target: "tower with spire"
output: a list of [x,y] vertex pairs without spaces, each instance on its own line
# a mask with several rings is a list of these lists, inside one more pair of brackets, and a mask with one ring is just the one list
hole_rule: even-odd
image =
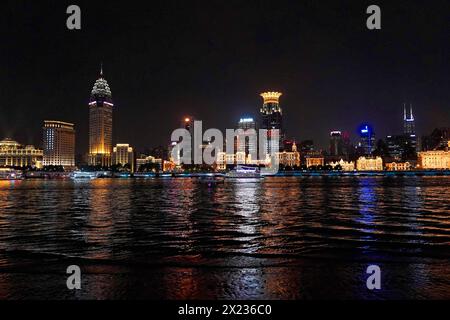
[[410,104],[409,109],[409,111],[407,107],[405,102],[404,105],[404,116],[403,120],[404,128],[404,134],[407,135],[411,135],[411,134],[415,135],[415,120],[414,118],[412,104]]
[[106,80],[103,75],[103,64],[101,64],[99,77],[95,82],[91,93],[89,105],[89,154],[88,159],[89,165],[107,167],[111,165],[112,143],[112,133],[113,105],[111,90]]
[[403,135],[405,136],[406,146],[405,145],[406,150],[409,150],[409,153],[414,154],[417,150],[418,144],[417,140],[415,124],[415,119],[413,113],[413,109],[412,104],[410,104],[408,109],[405,102],[403,106],[404,107],[403,128]]

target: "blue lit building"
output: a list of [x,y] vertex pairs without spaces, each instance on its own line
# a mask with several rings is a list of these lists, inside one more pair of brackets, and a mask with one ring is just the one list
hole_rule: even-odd
[[359,153],[362,155],[368,156],[372,155],[372,154],[376,147],[375,137],[375,133],[373,129],[370,125],[366,124],[363,124],[359,129],[358,131],[360,136],[360,141],[358,145]]

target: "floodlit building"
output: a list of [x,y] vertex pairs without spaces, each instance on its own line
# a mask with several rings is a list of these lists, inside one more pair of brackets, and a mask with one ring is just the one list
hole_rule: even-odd
[[[263,99],[263,105],[261,109],[260,109],[262,121],[261,125],[261,129],[267,129],[267,150],[265,153],[275,154],[275,152],[279,152],[282,147],[282,141],[284,140],[283,121],[282,110],[279,103],[279,99],[283,93],[277,92],[265,92],[260,94]],[[274,135],[274,130],[279,129],[278,148],[275,147],[275,143],[273,139]]]
[[306,156],[306,158],[305,159],[307,168],[314,166],[324,166],[324,157],[310,156]]
[[382,171],[383,169],[383,161],[381,157],[359,157],[356,163],[356,167],[357,171]]
[[341,161],[331,162],[327,164],[334,168],[339,165],[342,169],[342,171],[354,171],[355,169],[355,163],[352,161],[344,161],[343,159],[339,160]]
[[24,146],[13,140],[8,138],[0,141],[0,166],[22,167],[33,166],[31,167],[41,168],[43,160],[43,150],[37,149],[31,145]]
[[161,158],[157,158],[152,156],[144,156],[137,159],[136,160],[136,171],[140,171],[141,167],[148,164],[153,164],[161,170],[163,170],[163,161]]
[[276,155],[278,159],[278,163],[281,165],[293,167],[296,166],[300,166],[300,154],[297,150],[297,147],[295,143],[292,146],[292,151],[285,151],[276,153]]
[[75,135],[74,124],[60,121],[55,121],[45,120],[43,130],[43,166],[62,166],[66,169],[70,169],[75,167]]
[[430,151],[418,152],[418,167],[425,170],[430,169],[450,169],[450,141],[448,141],[448,145],[446,150],[440,150]]
[[410,162],[389,162],[391,163],[386,163],[386,170],[389,171],[410,171],[412,166]]
[[359,153],[366,156],[370,156],[375,149],[376,147],[375,139],[375,135],[374,131],[370,125],[365,124],[360,127],[359,131],[360,135],[360,141],[358,145]]
[[112,146],[113,104],[111,91],[109,86],[103,75],[103,70],[101,69],[99,78],[96,81],[91,92],[91,96],[89,104],[89,150],[88,161],[89,165],[97,166],[98,165],[106,167],[111,165],[112,161],[111,156],[112,150]]
[[113,155],[112,159],[114,165],[121,165],[123,166],[128,165],[130,168],[131,172],[134,172],[134,155],[133,148],[128,144],[117,144],[113,149]]

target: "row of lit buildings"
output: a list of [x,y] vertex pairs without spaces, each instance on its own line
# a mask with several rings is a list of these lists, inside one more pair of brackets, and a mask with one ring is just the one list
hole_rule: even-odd
[[[370,125],[363,125],[360,129],[360,141],[357,146],[358,152],[351,162],[347,154],[352,150],[348,133],[335,130],[330,133],[330,148],[329,157],[325,157],[305,144],[300,151],[295,141],[287,141],[283,126],[283,113],[279,100],[282,94],[278,92],[265,92],[261,94],[263,102],[260,112],[259,126],[254,119],[249,117],[240,119],[236,129],[242,129],[242,136],[235,137],[234,146],[235,153],[217,152],[214,168],[218,170],[225,170],[229,165],[244,164],[270,166],[275,160],[283,167],[295,168],[304,165],[308,168],[326,166],[339,167],[346,171],[361,170],[409,170],[414,168],[423,169],[450,169],[448,145],[445,150],[429,150],[417,153],[417,162],[402,161],[401,156],[410,148],[416,155],[417,143],[412,105],[409,109],[404,105],[403,134],[398,136],[388,136],[388,149],[393,156],[390,161],[374,155],[375,145],[375,134]],[[129,144],[123,143],[113,145],[113,112],[114,106],[111,90],[101,68],[100,75],[92,87],[89,103],[89,150],[86,161],[89,166],[106,168],[115,167],[133,172],[142,168],[169,171],[181,168],[180,157],[156,157],[149,155],[140,155],[136,160],[134,150]],[[75,166],[75,137],[76,133],[74,124],[62,121],[45,120],[43,126],[42,149],[29,145],[23,145],[10,139],[0,140],[0,166],[29,167],[61,166],[66,170],[73,170]],[[267,129],[267,146],[259,146],[255,140],[247,138],[246,132],[259,129]],[[448,142],[440,131],[435,133],[425,142],[430,147],[438,141],[438,146],[442,147],[442,140]],[[194,117],[185,117],[182,126],[194,136]],[[262,159],[251,158],[260,153],[260,147],[265,148]],[[206,147],[207,143],[201,146],[192,145],[192,150],[197,147],[202,149]],[[274,134],[274,129],[279,131],[278,138]],[[171,154],[170,150],[177,143],[172,143],[168,153]],[[279,145],[275,151],[274,146]]]

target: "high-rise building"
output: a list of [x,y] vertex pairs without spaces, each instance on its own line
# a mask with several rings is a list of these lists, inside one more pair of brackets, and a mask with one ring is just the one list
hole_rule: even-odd
[[45,120],[43,130],[43,166],[62,166],[66,169],[74,168],[75,164],[75,135],[74,124],[60,121]]
[[331,132],[330,133],[330,155],[333,156],[342,156],[343,154],[343,139],[342,132],[340,131],[333,131]]
[[93,87],[89,104],[89,152],[88,161],[89,165],[111,166],[112,139],[113,109],[113,104],[111,91],[107,82],[103,76],[103,70],[101,69],[99,78],[96,81]]
[[360,141],[358,145],[359,152],[361,155],[365,155],[368,156],[372,154],[376,147],[375,140],[375,134],[373,130],[369,125],[365,124],[360,127],[359,133],[360,135]]
[[112,159],[114,165],[128,166],[131,172],[134,172],[134,155],[133,148],[128,144],[117,144],[113,149],[113,155]]
[[[267,153],[275,154],[275,152],[279,152],[282,147],[282,142],[284,139],[283,123],[282,110],[279,103],[279,99],[282,93],[278,92],[265,92],[260,94],[263,99],[263,105],[260,110],[262,118],[261,128],[268,130],[267,135]],[[274,147],[272,136],[274,136],[273,129],[279,129],[278,149],[273,151]]]
[[[250,154],[257,156],[257,138],[258,140],[256,129],[256,123],[253,118],[241,118],[238,124],[237,128],[243,130],[243,134],[237,137],[237,141],[236,152],[244,152],[247,157]],[[255,135],[251,138],[252,133]],[[252,159],[255,160],[257,159]]]
[[390,157],[396,160],[399,160],[403,158],[405,153],[405,148],[407,144],[407,140],[406,136],[402,135],[388,135],[386,138],[386,142],[388,150],[389,156]]
[[405,103],[404,105],[404,110],[403,127],[403,131],[405,135],[408,135],[415,134],[415,121],[413,113],[412,105],[411,104],[408,111]]
[[410,103],[409,111],[409,113],[407,109],[406,104],[404,104],[403,130],[403,133],[407,140],[407,147],[411,149],[415,152],[417,151],[417,140],[415,124],[415,119],[413,113],[412,105]]

